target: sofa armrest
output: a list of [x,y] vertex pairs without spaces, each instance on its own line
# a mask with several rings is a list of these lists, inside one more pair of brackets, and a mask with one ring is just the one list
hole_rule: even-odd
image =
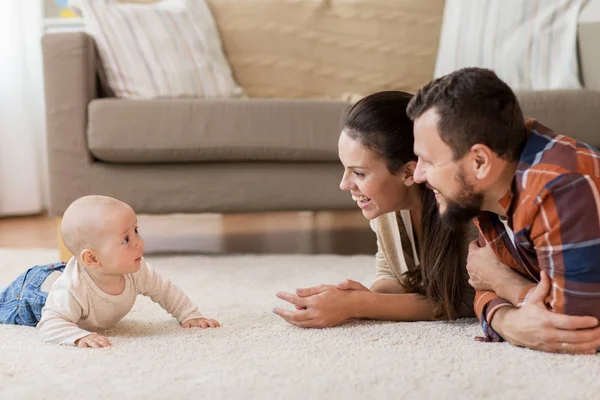
[[87,107],[89,102],[98,95],[95,45],[93,39],[83,32],[45,35],[42,39],[42,52],[43,60],[46,118],[46,130],[50,191],[49,215],[60,216],[69,204],[76,198],[89,193],[87,173],[93,159],[87,148],[86,138],[87,120]]

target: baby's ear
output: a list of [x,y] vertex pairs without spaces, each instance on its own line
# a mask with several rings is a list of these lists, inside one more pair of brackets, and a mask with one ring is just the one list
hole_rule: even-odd
[[96,254],[94,250],[90,249],[83,249],[80,254],[80,258],[86,267],[94,269],[100,267],[100,263]]
[[414,181],[414,173],[417,164],[416,161],[409,161],[404,165],[403,172],[403,176],[404,184],[408,187],[412,186],[415,182]]

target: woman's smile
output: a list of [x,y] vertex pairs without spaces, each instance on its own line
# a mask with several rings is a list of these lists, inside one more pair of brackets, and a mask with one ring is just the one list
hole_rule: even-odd
[[358,206],[362,209],[366,208],[372,201],[371,199],[363,195],[354,195],[353,193],[352,198],[355,202],[356,201]]

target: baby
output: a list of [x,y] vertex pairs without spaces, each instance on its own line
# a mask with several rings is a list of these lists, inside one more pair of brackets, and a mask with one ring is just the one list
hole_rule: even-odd
[[69,262],[34,267],[19,277],[7,288],[0,293],[0,323],[6,323],[35,326],[44,341],[76,346],[98,348],[110,346],[109,339],[97,332],[112,327],[131,310],[139,293],[149,297],[176,318],[183,327],[215,328],[220,326],[216,320],[205,318],[182,291],[147,265],[143,257],[144,243],[138,232],[136,215],[131,207],[120,201],[106,196],[85,196],[73,202],[64,213],[61,230],[64,243],[74,256]]

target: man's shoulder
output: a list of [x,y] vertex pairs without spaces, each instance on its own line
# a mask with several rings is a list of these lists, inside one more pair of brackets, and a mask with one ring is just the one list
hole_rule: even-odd
[[591,146],[566,135],[556,133],[549,128],[534,120],[527,120],[529,135],[517,168],[517,189],[529,196],[535,195],[575,182],[580,178],[585,176],[594,181],[600,180],[600,152]]
[[598,165],[600,158],[600,151],[592,146],[567,135],[556,132],[535,120],[528,120],[526,125],[529,133],[527,141],[521,154],[518,172],[522,174],[528,171],[539,173],[550,172],[547,176],[548,180],[552,180],[559,174],[579,173],[583,175],[589,175],[593,177],[600,177],[600,169]]

